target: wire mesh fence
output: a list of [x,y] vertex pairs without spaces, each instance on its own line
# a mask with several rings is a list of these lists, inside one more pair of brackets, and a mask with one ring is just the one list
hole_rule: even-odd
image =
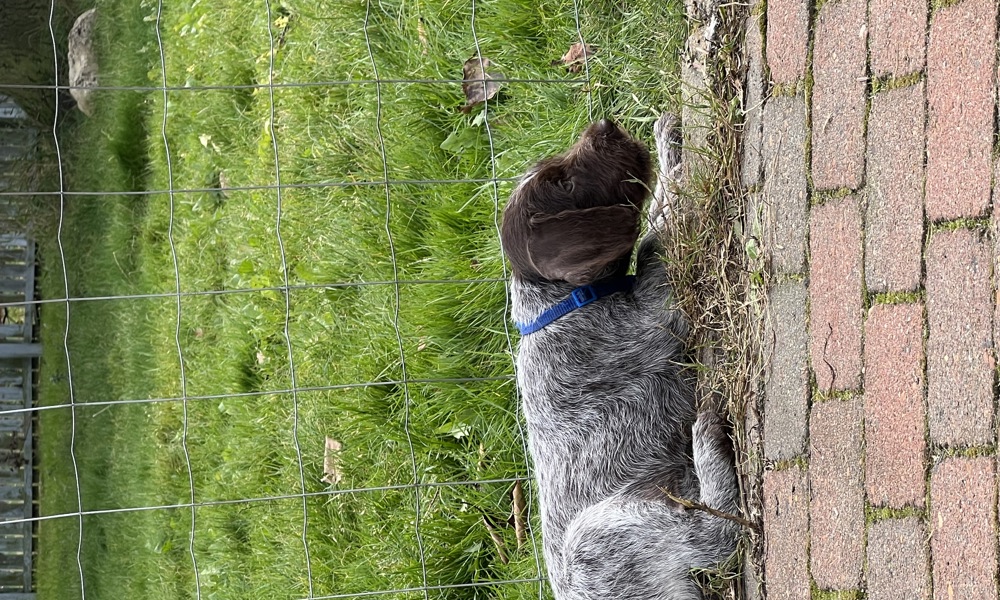
[[[39,505],[2,525],[36,527],[36,591],[44,598],[285,598],[311,600],[372,596],[541,598],[547,595],[531,476],[514,377],[514,345],[498,224],[505,196],[527,163],[560,148],[597,113],[613,115],[641,129],[668,103],[683,24],[679,4],[477,1],[457,3],[353,2],[102,2],[93,39],[101,69],[94,117],[68,112],[61,12],[80,10],[46,3],[53,86],[29,82],[1,86],[12,91],[44,91],[54,109],[36,157],[50,161],[49,178],[30,188],[4,185],[0,197],[23,203],[42,256],[38,295],[0,303],[41,312],[40,397],[33,403],[2,408],[0,419],[21,415],[37,422]],[[584,51],[567,64],[558,57],[575,44]],[[464,63],[479,75],[458,77]]]

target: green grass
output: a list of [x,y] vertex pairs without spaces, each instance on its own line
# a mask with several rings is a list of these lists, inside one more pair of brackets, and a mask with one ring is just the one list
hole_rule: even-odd
[[[581,2],[580,20],[585,38],[600,49],[590,62],[592,84],[508,83],[490,104],[488,133],[479,108],[465,115],[460,84],[399,83],[278,87],[271,98],[266,88],[192,90],[160,91],[103,91],[93,120],[71,117],[62,134],[67,189],[108,194],[67,197],[61,234],[70,298],[153,294],[145,298],[72,302],[65,359],[66,306],[49,303],[42,311],[41,403],[53,407],[75,401],[78,407],[42,411],[39,430],[42,512],[46,515],[94,511],[189,503],[189,470],[197,504],[300,494],[299,447],[307,502],[297,498],[200,506],[195,512],[194,543],[189,508],[105,513],[84,517],[81,559],[86,598],[195,598],[269,599],[304,599],[310,592],[302,533],[305,518],[314,596],[420,587],[423,580],[413,504],[421,504],[421,539],[428,584],[444,586],[538,577],[533,539],[518,550],[514,527],[497,527],[510,563],[504,564],[482,517],[506,524],[512,508],[510,482],[401,489],[417,475],[422,483],[506,480],[526,474],[505,324],[504,271],[494,223],[511,183],[489,183],[393,184],[388,191],[390,237],[386,232],[387,198],[383,185],[310,186],[334,182],[404,181],[491,178],[490,133],[498,178],[516,177],[531,161],[564,148],[593,116],[612,116],[647,139],[659,110],[677,107],[677,54],[684,34],[681,1]],[[251,86],[269,81],[269,26],[265,2],[221,1],[166,5],[161,24],[167,83],[172,86]],[[470,2],[374,2],[366,27],[380,80],[460,79],[462,63],[476,52]],[[272,2],[275,83],[375,79],[365,38],[365,2]],[[579,78],[549,64],[578,39],[573,1],[485,0],[476,2],[476,33],[482,51],[508,79]],[[153,2],[100,1],[103,84],[159,85],[161,78]],[[77,553],[79,520],[73,516],[41,521],[37,581],[41,600],[81,598]],[[537,583],[445,588],[434,597],[537,598]],[[43,297],[66,297],[55,230],[43,240]],[[287,329],[294,363],[293,379],[286,336],[285,272],[276,232],[278,195],[276,184],[274,145],[280,162],[281,236],[290,285]],[[340,484],[323,483],[324,438],[340,440]],[[205,295],[172,296],[177,277],[184,292],[257,290]],[[325,285],[395,280],[413,281],[398,288],[390,285]],[[431,380],[404,386],[396,322],[409,380]],[[93,405],[87,403],[168,398],[156,403]],[[127,196],[120,192],[171,189],[177,192]],[[71,448],[75,451],[81,496],[77,494]],[[161,130],[165,107],[169,165]],[[357,488],[392,488],[329,494]]]

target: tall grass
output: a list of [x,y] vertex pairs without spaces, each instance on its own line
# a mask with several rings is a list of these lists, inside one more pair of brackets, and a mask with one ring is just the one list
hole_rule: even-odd
[[[538,598],[538,536],[519,546],[511,521],[513,479],[528,475],[513,383],[502,261],[494,223],[513,179],[532,161],[565,147],[592,117],[611,116],[644,137],[660,109],[677,107],[677,52],[684,33],[680,0],[595,1],[550,0],[475,0],[475,32],[471,1],[271,2],[240,0],[165,4],[159,26],[166,71],[161,73],[155,2],[99,2],[103,84],[156,87],[165,75],[170,92],[103,90],[93,120],[73,119],[62,132],[67,190],[94,194],[68,197],[64,212],[65,277],[54,235],[43,244],[45,298],[126,297],[71,302],[67,353],[61,344],[66,325],[64,304],[43,307],[42,403],[53,406],[77,403],[40,414],[42,513],[67,516],[40,522],[39,598],[82,598],[78,547],[86,598],[137,598],[292,599],[318,596],[446,586],[431,592],[434,597]],[[565,53],[581,34],[598,49],[589,62],[590,82],[506,83],[487,109],[463,113],[461,85],[423,80],[455,80],[478,47],[508,79],[579,79],[551,62]],[[323,470],[326,438],[341,442],[333,476]],[[193,533],[190,509],[130,510],[191,502],[191,481],[196,505]],[[74,455],[84,511],[112,511],[83,517],[80,540]],[[277,230],[278,182],[281,188],[281,253]],[[423,593],[397,592],[392,597],[417,598]]]

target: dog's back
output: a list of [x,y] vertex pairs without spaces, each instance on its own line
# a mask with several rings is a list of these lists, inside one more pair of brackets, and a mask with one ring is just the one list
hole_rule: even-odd
[[[720,418],[712,413],[696,414],[691,380],[683,368],[686,327],[682,316],[667,307],[670,295],[654,232],[639,245],[635,287],[582,306],[521,340],[518,355],[518,376],[539,488],[545,555],[551,582],[558,598],[700,598],[700,594],[687,573],[692,567],[713,565],[733,551],[737,532],[733,521],[678,505],[670,496],[696,501],[723,512],[736,511],[737,486]],[[635,238],[621,222],[609,223],[606,231],[595,232],[603,219],[629,218],[627,207],[598,214],[599,195],[573,181],[567,188],[581,198],[580,223],[575,223],[571,197],[561,199],[556,215],[533,215],[546,200],[524,196],[538,193],[550,167],[571,178],[576,161],[598,160],[602,152],[617,152],[616,162],[628,166],[627,150],[637,153],[630,167],[641,183],[644,147],[601,124],[592,126],[569,153],[541,165],[534,176],[544,179],[520,187],[512,200],[522,225],[505,223],[505,249],[517,244],[522,254],[507,252],[516,268],[512,291],[514,320],[526,323],[571,293],[581,272],[590,277],[624,276]],[[545,243],[521,242],[518,236],[535,234],[534,223],[550,228],[555,221],[563,230],[542,232]],[[628,188],[614,192],[640,208],[646,193],[637,200]],[[593,177],[624,178],[623,173],[597,172]],[[605,181],[602,189],[615,189],[619,181]],[[663,163],[666,155],[661,148],[661,170],[677,166]],[[546,273],[567,274],[565,279],[545,277]],[[589,235],[599,248],[588,252]],[[608,248],[626,249],[621,256]]]
[[[549,327],[543,334],[524,337],[519,348],[517,372],[539,488],[547,561],[558,570],[560,561],[549,550],[563,547],[567,526],[584,510],[628,488],[631,493],[666,501],[665,490],[680,497],[698,497],[691,456],[690,426],[695,416],[690,385],[680,368],[684,324],[669,311],[649,309],[657,304],[642,296],[652,290],[639,289],[630,294],[619,294],[583,308]],[[526,292],[514,283],[514,296],[523,298]]]

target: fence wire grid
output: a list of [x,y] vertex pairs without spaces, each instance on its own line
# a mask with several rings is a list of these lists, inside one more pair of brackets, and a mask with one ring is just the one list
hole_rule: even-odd
[[[57,78],[54,86],[4,86],[51,91],[56,109],[51,128],[58,189],[33,191],[32,196],[59,201],[55,244],[63,296],[27,298],[22,302],[2,302],[2,308],[31,306],[51,314],[61,306],[65,322],[59,340],[44,339],[46,357],[58,352],[65,365],[66,400],[2,409],[0,417],[23,414],[32,419],[50,413],[70,413],[69,457],[75,508],[5,520],[4,525],[75,520],[75,572],[80,600],[98,596],[85,553],[91,518],[113,516],[133,518],[144,513],[182,511],[190,523],[185,541],[192,589],[177,589],[179,597],[220,598],[216,573],[206,574],[200,542],[207,534],[200,510],[228,506],[251,507],[275,502],[296,507],[301,573],[296,581],[287,581],[289,598],[315,600],[390,595],[430,598],[457,592],[463,597],[497,596],[505,586],[526,585],[539,600],[548,594],[538,535],[527,446],[514,379],[514,338],[509,325],[508,272],[499,243],[503,188],[517,181],[507,168],[501,173],[502,156],[495,145],[495,96],[487,87],[494,83],[557,87],[577,94],[586,107],[585,119],[592,120],[596,111],[590,47],[581,24],[584,18],[579,0],[571,0],[572,40],[584,48],[578,70],[563,77],[486,77],[491,69],[477,24],[478,0],[468,0],[468,29],[473,43],[467,52],[479,61],[477,79],[382,77],[376,47],[386,41],[373,35],[372,12],[386,8],[372,0],[364,2],[363,51],[373,78],[279,82],[278,50],[287,40],[276,24],[290,8],[281,0],[262,0],[253,10],[266,20],[266,80],[249,84],[219,85],[179,85],[168,78],[168,56],[165,46],[164,0],[145,3],[155,34],[155,60],[160,79],[150,86],[104,84],[92,88],[103,93],[157,93],[161,104],[158,129],[150,128],[149,139],[160,138],[156,154],[162,158],[166,186],[112,191],[69,189],[66,180],[61,99],[73,86],[57,79],[64,68],[56,22],[57,2],[49,4],[48,30]],[[215,194],[220,186],[175,185],[175,163],[187,159],[176,150],[169,123],[184,116],[173,112],[172,95],[246,91],[265,103],[266,118],[260,151],[274,159],[269,182],[249,182],[225,187],[228,193],[274,194],[270,246],[278,252],[278,283],[213,287],[185,284],[182,265],[184,249],[178,246],[178,204],[193,194]],[[88,507],[81,465],[92,457],[81,455],[78,437],[83,411],[104,410],[134,406],[179,406],[181,460],[178,468],[187,486],[185,497],[173,502],[111,507]],[[69,206],[77,197],[166,198],[169,211],[165,235],[174,290],[133,293],[73,293],[70,277],[72,248],[65,228]],[[402,443],[408,458],[408,482],[310,489],[310,472],[301,434],[303,395],[374,390],[401,394]],[[147,301],[165,310],[169,302],[175,317],[170,335],[177,366],[176,393],[155,397],[81,398],[71,324],[80,305]],[[294,464],[274,467],[289,470],[296,489],[270,490],[234,498],[200,498],[196,481],[198,463],[192,457],[193,407],[267,398],[287,399]],[[474,386],[483,384],[507,385],[517,428],[513,435],[523,460],[507,476],[441,480],[418,460],[415,440],[425,438],[429,432],[413,430],[414,386]],[[447,178],[393,178],[384,130],[385,86],[482,86],[483,102],[477,117],[485,138],[486,176]],[[257,390],[210,393],[189,388],[186,310],[190,301],[266,295],[276,297],[283,312],[277,346],[284,346],[288,384]],[[340,189],[374,189],[383,192],[383,222],[391,279],[299,282],[286,244],[291,224],[285,222],[290,192]],[[374,123],[381,177],[354,180],[284,181],[283,131],[275,125],[280,116],[274,94],[283,90],[348,90],[373,88],[376,102]],[[318,525],[309,518],[317,512],[315,501],[382,493],[409,494],[418,585],[388,585],[401,579],[388,574],[380,588],[349,591],[316,575],[329,553],[312,547]],[[389,320],[399,374],[365,381],[315,383],[302,380],[298,367],[302,355],[294,334],[296,293],[324,294],[365,288],[390,289]],[[505,373],[467,377],[414,375],[409,367],[413,353],[412,332],[401,323],[401,306],[407,293],[422,286],[454,286],[456,291],[484,285],[503,288],[502,329],[495,332],[502,340],[508,363]],[[410,278],[398,250],[395,209],[399,206],[397,196],[410,188],[471,185],[492,202],[492,234],[500,277]],[[428,557],[428,544],[448,544],[440,539],[426,540],[425,520],[438,509],[440,489],[480,489],[490,486],[523,487],[527,500],[522,518],[527,533],[519,570],[478,568],[471,580],[460,583],[445,582]],[[500,526],[483,514],[484,526],[506,565],[508,559],[494,529]],[[24,190],[0,189],[0,197],[22,197]],[[461,443],[463,429],[453,436]],[[487,461],[480,443],[480,461]]]

